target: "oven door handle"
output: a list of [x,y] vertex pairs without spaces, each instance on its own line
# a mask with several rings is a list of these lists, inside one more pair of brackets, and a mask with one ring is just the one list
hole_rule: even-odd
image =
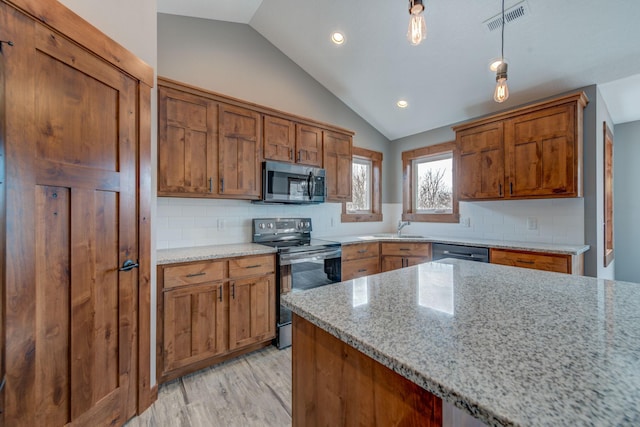
[[289,265],[301,263],[306,262],[318,261],[328,259],[337,258],[341,258],[341,247],[336,249],[319,251],[315,252],[308,252],[288,254],[280,254],[279,259],[281,265]]

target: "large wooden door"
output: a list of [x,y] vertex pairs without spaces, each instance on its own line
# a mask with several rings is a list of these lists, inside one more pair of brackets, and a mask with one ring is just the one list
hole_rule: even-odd
[[10,426],[121,425],[136,412],[137,344],[137,270],[119,271],[126,260],[138,261],[137,178],[138,145],[137,116],[138,100],[135,80],[46,27],[5,5],[0,3],[0,35],[14,41],[14,47],[3,51],[5,95],[5,128],[7,179],[5,304],[6,312],[6,379],[4,407],[5,424]]

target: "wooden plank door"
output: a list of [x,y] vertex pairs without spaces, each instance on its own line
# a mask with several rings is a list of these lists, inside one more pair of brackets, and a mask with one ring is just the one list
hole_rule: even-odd
[[7,164],[6,259],[5,285],[6,299],[6,380],[4,406],[5,423],[12,426],[121,425],[136,412],[137,344],[137,270],[118,271],[126,260],[138,261],[137,198],[137,82],[63,37],[2,3],[0,7],[0,37],[14,41],[14,47],[3,52],[5,96],[5,140]]
[[220,134],[219,145],[219,194],[227,196],[245,199],[256,199],[260,198],[261,182],[261,160],[262,154],[260,139],[260,115],[248,109],[221,104],[219,112],[219,130]]

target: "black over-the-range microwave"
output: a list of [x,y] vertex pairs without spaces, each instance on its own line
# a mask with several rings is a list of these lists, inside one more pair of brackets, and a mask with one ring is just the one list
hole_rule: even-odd
[[321,203],[325,201],[326,190],[325,169],[309,166],[271,161],[264,161],[263,168],[262,203],[277,203],[306,204]]

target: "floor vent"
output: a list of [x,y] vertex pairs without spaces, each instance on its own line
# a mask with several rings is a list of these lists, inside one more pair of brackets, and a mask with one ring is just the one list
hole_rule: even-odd
[[[505,24],[511,23],[511,22],[524,17],[529,16],[530,10],[527,1],[525,0],[508,9],[505,9]],[[502,14],[500,13],[496,15],[483,22],[483,24],[488,31],[492,31],[501,29],[502,23]]]

